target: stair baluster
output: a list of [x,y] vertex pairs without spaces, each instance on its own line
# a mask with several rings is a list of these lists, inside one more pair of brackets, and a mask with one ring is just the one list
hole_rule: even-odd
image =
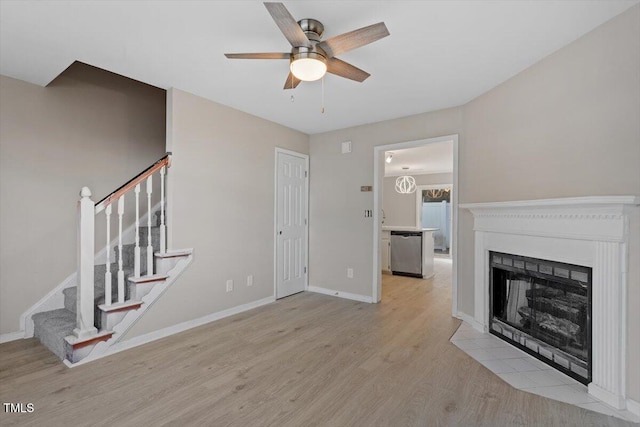
[[166,166],[163,166],[160,170],[161,192],[160,217],[160,253],[166,253],[166,237],[165,214],[165,180]]
[[140,225],[139,204],[140,184],[138,183],[135,187],[135,205],[136,209],[135,232],[135,237],[134,260],[134,277],[140,277],[140,272],[141,268],[140,263],[141,262],[140,257],[141,257],[140,248],[139,225]]
[[106,224],[106,260],[105,283],[105,305],[109,307],[112,303],[112,280],[111,267],[110,254],[111,250],[110,241],[111,241],[110,234],[110,224],[112,209],[111,204],[105,208]]
[[152,181],[153,175],[149,175],[146,182],[146,188],[148,204],[148,212],[147,223],[148,229],[147,262],[147,276],[153,276],[153,258],[152,235],[152,214],[151,209]]
[[118,198],[118,227],[119,231],[118,242],[119,257],[118,262],[118,303],[124,303],[124,279],[123,262],[123,258],[122,247],[123,249],[122,238],[123,215],[124,213],[124,194]]

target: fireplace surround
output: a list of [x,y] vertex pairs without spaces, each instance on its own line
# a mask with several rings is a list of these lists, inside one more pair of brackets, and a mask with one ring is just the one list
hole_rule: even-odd
[[638,209],[640,198],[635,196],[603,196],[488,203],[461,204],[460,208],[471,210],[474,218],[474,315],[472,322],[476,329],[497,334],[490,321],[492,298],[490,292],[490,281],[492,277],[491,253],[511,254],[521,259],[532,258],[582,267],[582,273],[591,273],[590,294],[586,297],[591,299],[590,329],[592,334],[587,341],[590,347],[590,371],[583,380],[591,395],[618,409],[626,408],[626,382],[627,290],[629,231],[629,222],[632,211]]

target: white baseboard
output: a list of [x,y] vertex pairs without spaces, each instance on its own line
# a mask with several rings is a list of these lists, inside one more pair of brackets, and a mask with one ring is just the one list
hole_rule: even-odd
[[77,363],[71,363],[65,359],[64,363],[69,367],[73,367],[126,350],[157,340],[203,325],[218,320],[234,315],[271,303],[275,301],[275,297],[271,296],[266,298],[248,303],[215,313],[187,321],[142,335],[118,343],[111,347],[105,352],[94,358],[88,357]]
[[473,328],[479,332],[484,333],[486,332],[484,327],[485,326],[480,323],[476,321],[474,317],[467,314],[463,312],[458,311],[456,315],[454,316],[456,317],[471,325]]
[[314,286],[308,286],[307,291],[312,292],[328,295],[361,302],[369,303],[373,303],[373,300],[371,296],[367,296],[340,291]]
[[632,399],[628,398],[626,399],[626,403],[627,411],[628,411],[635,415],[635,416],[640,417],[640,403]]
[[0,334],[0,344],[25,338],[25,334],[24,331],[15,331],[17,332],[13,332]]

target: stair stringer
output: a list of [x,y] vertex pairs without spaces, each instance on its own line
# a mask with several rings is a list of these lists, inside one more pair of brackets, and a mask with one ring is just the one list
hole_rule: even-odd
[[[64,308],[64,296],[63,291],[67,288],[76,286],[77,280],[77,271],[72,273],[56,286],[40,300],[20,315],[20,332],[24,333],[23,338],[30,338],[34,337],[34,323],[32,319],[33,314]],[[127,227],[122,233],[123,239],[123,243],[128,244],[133,243],[135,239],[135,222]],[[106,263],[106,256],[107,248],[104,247],[94,255],[94,264],[98,265]],[[119,244],[117,235],[110,243],[109,249],[113,250]],[[147,224],[148,212],[140,217],[139,224]],[[160,209],[160,201],[153,206],[151,212],[154,213]]]
[[66,359],[62,360],[64,364],[69,367],[74,367],[109,355],[120,351],[115,346],[136,323],[143,317],[145,312],[151,307],[182,274],[193,261],[193,248],[181,250],[172,250],[167,252],[173,252],[188,253],[188,255],[173,259],[169,258],[161,261],[175,263],[167,268],[168,270],[165,274],[169,276],[165,281],[154,284],[150,292],[141,299],[143,303],[141,307],[136,310],[129,311],[119,323],[112,328],[113,336],[109,340],[97,343],[83,359],[74,363]]

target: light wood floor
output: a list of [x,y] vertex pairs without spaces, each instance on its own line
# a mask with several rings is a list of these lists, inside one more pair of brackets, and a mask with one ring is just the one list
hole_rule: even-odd
[[75,426],[93,425],[126,426],[382,426],[597,426],[629,425],[623,421],[513,389],[449,342],[460,321],[451,318],[450,265],[438,261],[436,278],[428,281],[384,275],[383,303],[372,305],[311,293],[302,293],[256,309],[69,370],[33,338],[0,345],[0,401],[34,403],[36,412],[29,414],[0,414],[0,425]]

